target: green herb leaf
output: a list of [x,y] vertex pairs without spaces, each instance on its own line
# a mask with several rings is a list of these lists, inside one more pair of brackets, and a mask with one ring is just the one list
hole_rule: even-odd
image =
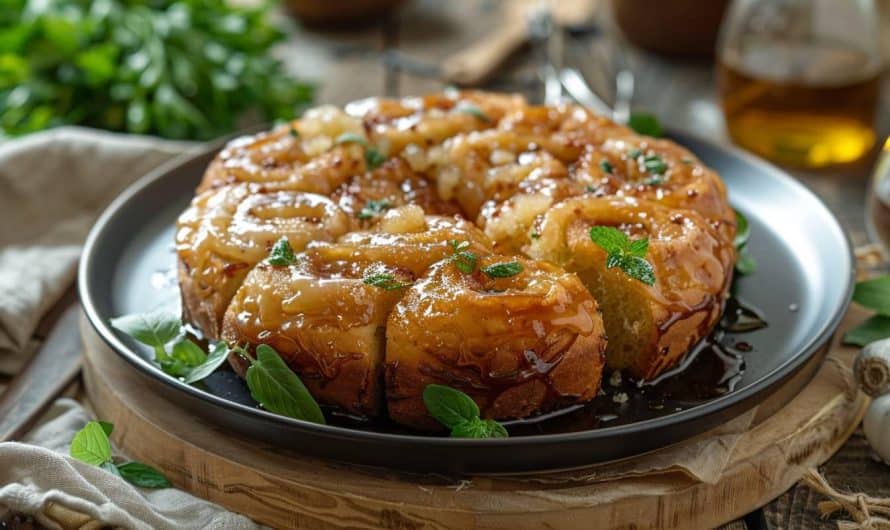
[[630,114],[628,125],[631,129],[640,134],[659,138],[664,136],[664,131],[659,121],[653,114],[642,112],[634,112]]
[[843,343],[863,347],[872,342],[890,337],[890,317],[882,315],[874,315],[856,327],[847,331],[843,337]]
[[264,344],[256,347],[256,359],[250,359],[251,365],[246,372],[246,382],[253,398],[265,408],[272,412],[294,418],[321,424],[325,423],[324,417],[317,403],[300,379],[287,365],[273,348]]
[[491,277],[500,278],[512,277],[520,273],[523,269],[521,263],[515,261],[493,264],[482,269],[482,272]]
[[206,361],[207,355],[203,349],[189,339],[184,339],[175,343],[172,348],[171,355],[172,358],[181,362],[185,365],[190,367],[197,366]]
[[742,213],[737,210],[734,210],[736,223],[736,234],[734,240],[734,245],[736,249],[742,249],[747,243],[750,237],[750,227],[747,218]]
[[225,343],[219,342],[214,347],[209,356],[207,356],[204,362],[192,368],[184,378],[184,382],[188,384],[192,384],[204,379],[214,372],[217,368],[223,364],[227,358],[229,353],[229,349]]
[[890,316],[890,275],[886,275],[877,278],[861,281],[856,284],[853,294],[853,300],[858,304],[874,311],[881,315]]
[[634,148],[629,150],[627,154],[628,158],[635,160],[641,156],[642,155],[642,151],[638,148]]
[[757,270],[757,262],[747,251],[744,247],[739,250],[739,256],[735,268],[736,272],[741,275],[749,275],[755,273]]
[[369,200],[360,211],[357,216],[359,219],[364,220],[370,219],[381,214],[392,207],[392,203],[387,199],[383,199],[381,200]]
[[155,469],[145,464],[137,462],[129,462],[116,466],[120,476],[137,487],[156,489],[173,487],[165,476]]
[[379,274],[371,274],[363,279],[363,283],[389,291],[390,290],[397,290],[411,285],[411,283],[404,283],[399,281],[391,274],[377,273]]
[[490,117],[482,111],[482,109],[475,105],[467,103],[459,103],[455,109],[458,112],[469,114],[486,123],[491,123],[492,121]]
[[355,143],[360,145],[368,149],[368,143],[366,139],[360,135],[355,133],[343,133],[336,138],[335,143],[338,145],[348,143]]
[[160,310],[155,312],[131,314],[111,319],[111,326],[131,336],[137,340],[151,347],[161,347],[179,335],[181,326],[181,319],[176,315],[168,311]]
[[667,165],[659,155],[653,155],[648,155],[643,158],[643,165],[647,171],[656,175],[664,175],[668,169]]
[[447,386],[435,384],[429,384],[423,390],[423,401],[431,416],[448,428],[453,428],[458,425],[479,418],[480,412],[478,406],[470,396],[456,389]]
[[274,266],[287,266],[295,264],[297,261],[296,256],[286,236],[280,238],[273,246],[269,256],[266,260],[267,263]]
[[606,268],[619,268],[630,277],[649,285],[653,285],[656,279],[652,265],[645,259],[649,246],[648,238],[631,241],[623,231],[613,227],[595,226],[590,229],[590,237],[592,241],[606,251]]
[[108,436],[100,423],[95,421],[90,421],[79,431],[75,435],[72,441],[69,453],[71,457],[88,464],[98,466],[110,461],[112,458],[111,448]]
[[466,274],[470,274],[474,272],[477,264],[477,257],[475,253],[467,250],[470,246],[469,241],[460,242],[456,240],[451,240],[450,243],[455,253],[450,258],[458,270]]
[[507,438],[508,434],[506,430],[501,424],[494,420],[488,419],[483,420],[478,418],[473,420],[461,423],[453,427],[451,431],[451,436],[457,438]]
[[614,169],[612,165],[608,160],[604,159],[600,161],[599,166],[602,171],[608,174],[613,174]]
[[366,163],[369,169],[375,169],[384,163],[387,159],[386,157],[374,148],[369,148],[365,153],[365,157]]

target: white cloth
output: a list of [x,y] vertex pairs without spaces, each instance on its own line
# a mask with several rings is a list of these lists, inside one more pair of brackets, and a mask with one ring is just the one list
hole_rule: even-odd
[[69,528],[78,519],[92,520],[116,527],[139,529],[215,529],[250,530],[261,528],[248,518],[224,510],[220,507],[173,488],[150,490],[136,488],[120,478],[97,467],[82,463],[66,456],[73,436],[90,418],[78,403],[69,399],[59,399],[49,414],[51,418],[30,434],[23,443],[0,443],[0,502],[10,510],[34,515],[39,522],[50,528]]
[[[101,210],[130,183],[171,158],[192,148],[194,144],[103,132],[85,128],[63,127],[0,144],[0,373],[15,374],[37,345],[31,340],[41,316],[57,301],[73,281],[81,245],[89,229]],[[74,401],[63,399],[57,402],[47,420],[22,443],[0,443],[0,508],[30,514],[50,528],[97,528],[109,525],[122,528],[251,529],[259,527],[249,519],[175,489],[149,490],[135,488],[119,477],[66,457],[71,438],[88,420],[88,413]]]

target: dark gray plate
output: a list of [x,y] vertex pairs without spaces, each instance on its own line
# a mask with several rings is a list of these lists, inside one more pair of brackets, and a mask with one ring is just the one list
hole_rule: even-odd
[[[611,394],[598,399],[598,404],[545,420],[512,424],[510,439],[468,440],[416,435],[385,424],[366,425],[330,415],[335,424],[323,426],[278,416],[256,408],[242,382],[229,370],[220,370],[201,388],[188,386],[158,370],[149,360],[149,351],[108,327],[113,316],[178,305],[172,244],[175,219],[192,198],[194,189],[216,149],[170,163],[137,182],[116,200],[99,219],[88,238],[80,265],[79,288],[85,312],[98,333],[112,348],[154,383],[155,390],[169,398],[171,407],[186,407],[241,435],[316,456],[350,462],[421,471],[481,473],[511,473],[575,467],[632,456],[681,441],[722,424],[773,395],[766,405],[775,410],[796,395],[818,368],[827,344],[849,303],[854,279],[854,264],[849,240],[833,216],[815,195],[780,170],[744,153],[680,134],[671,135],[725,177],[733,205],[748,216],[753,230],[749,250],[760,264],[756,274],[739,279],[734,287],[740,299],[759,310],[769,326],[742,334],[728,333],[717,336],[725,354],[695,360],[687,371],[669,380],[667,398],[653,389],[637,390],[626,383],[618,389],[604,382]],[[620,405],[611,399],[620,390],[630,393],[629,402]],[[712,377],[702,384],[700,375],[714,373]]]

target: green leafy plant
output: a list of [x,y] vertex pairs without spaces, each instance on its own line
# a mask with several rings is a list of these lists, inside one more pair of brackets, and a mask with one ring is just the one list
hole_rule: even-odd
[[[366,139],[360,135],[355,133],[343,133],[335,140],[335,144],[354,143],[361,145],[365,150],[365,160],[369,169],[375,169],[381,165],[386,161],[386,156],[368,143]],[[367,218],[359,216],[363,219]]]
[[757,271],[757,263],[747,250],[747,244],[750,238],[750,227],[747,219],[743,214],[736,210],[735,212],[736,224],[736,235],[734,240],[734,244],[739,256],[735,268],[736,272],[742,275],[750,275]]
[[425,387],[422,395],[425,406],[432,417],[451,430],[451,436],[461,438],[507,438],[508,434],[505,428],[498,422],[490,419],[481,419],[479,407],[470,396],[456,389],[444,385],[430,384]]
[[470,246],[470,242],[466,241],[450,240],[449,242],[454,252],[449,259],[452,261],[457,269],[466,274],[470,274],[474,272],[477,262],[477,258],[476,254],[468,250]]
[[312,86],[295,80],[271,54],[271,47],[282,40],[285,34],[271,22],[273,2],[239,3],[222,0],[150,0],[142,3],[125,0],[55,0],[44,2],[7,0],[0,9],[0,128],[6,135],[19,135],[62,124],[80,124],[107,129],[185,139],[208,139],[230,132],[237,127],[237,120],[248,111],[256,111],[267,120],[294,118],[311,99]]
[[520,273],[523,269],[521,264],[515,260],[510,262],[506,262],[493,264],[482,269],[482,272],[491,277],[500,278],[512,277]]
[[658,119],[652,114],[644,112],[632,112],[629,118],[628,126],[637,133],[654,137],[659,138],[664,136],[664,130]]
[[630,277],[648,285],[653,285],[656,281],[653,267],[645,258],[649,247],[648,237],[631,241],[626,234],[617,228],[605,226],[595,226],[590,229],[589,235],[592,241],[607,252],[606,268],[618,268]]
[[130,483],[139,487],[156,489],[172,487],[168,479],[157,470],[147,465],[138,462],[114,463],[109,437],[113,430],[113,424],[106,422],[91,421],[75,434],[70,447],[69,453],[72,458],[88,464],[99,467],[107,471],[120,476]]
[[842,339],[845,344],[864,346],[870,343],[890,336],[890,274],[879,277],[862,281],[856,284],[853,295],[853,301],[866,308],[873,310],[877,313],[859,325],[847,331]]
[[395,275],[383,273],[367,275],[363,280],[363,283],[389,291],[392,290],[397,290],[411,285],[411,283],[402,282],[396,279]]
[[357,215],[358,218],[362,220],[367,220],[378,216],[392,207],[392,202],[386,199],[380,200],[370,200],[365,204]]
[[242,357],[250,363],[246,376],[246,382],[253,398],[266,409],[277,414],[321,424],[325,424],[325,419],[317,403],[299,378],[287,365],[272,347],[264,344],[256,347],[256,358],[252,357],[241,351]]
[[268,264],[275,266],[288,266],[296,263],[296,257],[287,237],[282,237],[274,244],[266,261]]

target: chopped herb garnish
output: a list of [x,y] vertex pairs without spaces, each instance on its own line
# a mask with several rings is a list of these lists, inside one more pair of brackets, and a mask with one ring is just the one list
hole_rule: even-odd
[[689,165],[693,164],[694,161],[690,158],[683,158],[682,161],[683,164]]
[[608,174],[612,174],[614,170],[614,169],[611,163],[607,160],[604,159],[600,161],[599,166],[603,172],[607,173]]
[[604,226],[593,226],[589,234],[592,241],[606,251],[607,255],[606,264],[607,268],[619,268],[627,275],[647,285],[653,285],[655,281],[654,268],[645,258],[649,245],[648,238],[631,241],[626,234],[617,228]]
[[444,385],[430,384],[425,387],[423,393],[423,401],[430,415],[451,431],[451,437],[464,438],[507,438],[508,434],[505,428],[499,423],[493,420],[480,418],[480,411],[478,406],[470,396],[456,389]]
[[585,188],[586,191],[590,193],[596,193],[598,190],[598,188],[592,185],[587,185]]
[[364,220],[370,219],[379,215],[392,207],[392,203],[387,199],[383,199],[381,200],[369,200],[360,211],[357,216],[359,219]]
[[385,162],[387,158],[377,150],[373,148],[368,148],[365,153],[365,158],[367,166],[371,169],[375,169],[381,165]]
[[296,256],[286,236],[279,239],[272,247],[270,254],[266,260],[267,263],[274,266],[288,266],[296,263]]
[[658,176],[654,176],[648,178],[643,181],[645,185],[654,186],[658,186],[664,183],[664,179],[662,177]]
[[450,258],[458,270],[466,274],[470,274],[474,272],[477,262],[477,256],[472,252],[467,250],[470,246],[469,241],[458,242],[457,240],[451,240],[450,243],[455,253]]
[[655,137],[661,137],[664,135],[664,131],[658,119],[653,114],[642,112],[634,112],[629,116],[628,126],[639,134]]
[[291,137],[297,138],[300,136],[298,130],[293,126],[291,126],[289,130],[289,133]]
[[537,232],[531,232],[530,235],[531,239],[536,239],[540,238],[540,234]]
[[482,111],[482,109],[475,105],[467,103],[461,103],[455,107],[455,111],[469,114],[486,123],[491,123],[491,118]]
[[366,148],[368,147],[368,143],[366,139],[360,135],[355,133],[344,133],[336,137],[335,144],[355,143],[360,145]]
[[520,273],[523,269],[521,264],[515,260],[510,262],[506,262],[493,264],[482,269],[482,272],[491,277],[500,278],[512,277]]
[[643,165],[648,172],[658,175],[663,175],[667,171],[668,167],[661,157],[657,155],[646,155],[643,160]]
[[637,148],[635,148],[628,151],[627,156],[631,159],[636,159],[642,155],[642,151]]
[[363,281],[365,284],[380,288],[388,291],[400,289],[411,285],[411,283],[400,282],[391,274],[380,273],[376,274],[372,274],[364,278]]

